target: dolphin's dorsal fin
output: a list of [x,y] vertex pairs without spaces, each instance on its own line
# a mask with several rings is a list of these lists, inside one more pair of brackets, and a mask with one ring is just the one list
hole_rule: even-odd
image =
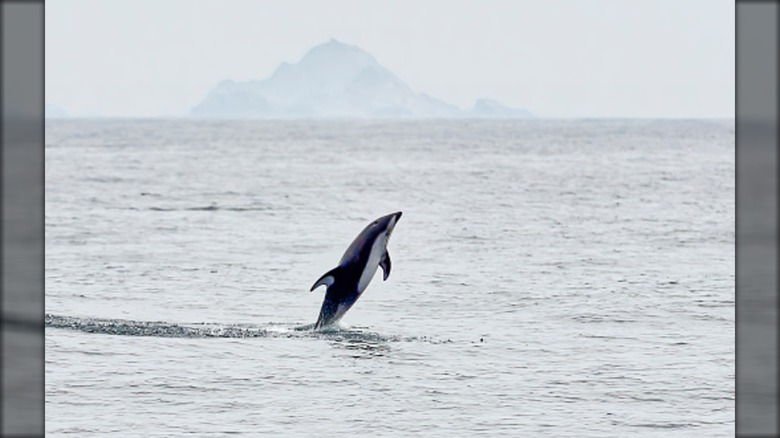
[[336,267],[327,272],[320,277],[314,284],[311,288],[310,292],[322,285],[328,287],[334,283],[336,278],[337,272],[341,267]]
[[379,264],[381,267],[383,271],[383,281],[386,281],[390,273],[391,269],[391,260],[389,254],[389,253],[386,249],[383,254]]

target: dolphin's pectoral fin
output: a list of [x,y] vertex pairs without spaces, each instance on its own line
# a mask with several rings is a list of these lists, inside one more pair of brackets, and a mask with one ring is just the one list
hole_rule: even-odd
[[386,281],[390,273],[391,269],[391,260],[389,254],[389,253],[386,249],[379,264],[381,267],[383,271],[383,281]]
[[322,285],[328,287],[334,283],[337,275],[337,271],[341,268],[340,267],[336,267],[322,275],[314,284],[311,288],[310,292]]

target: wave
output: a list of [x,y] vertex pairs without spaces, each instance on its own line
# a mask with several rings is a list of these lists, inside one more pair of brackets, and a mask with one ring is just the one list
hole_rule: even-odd
[[319,339],[351,343],[375,343],[423,341],[437,343],[426,337],[409,337],[384,335],[361,328],[352,328],[332,327],[313,330],[314,324],[304,324],[270,323],[262,325],[248,324],[194,323],[172,323],[160,321],[141,321],[117,319],[85,318],[45,314],[45,328],[65,329],[97,334],[128,336],[172,338],[274,338]]

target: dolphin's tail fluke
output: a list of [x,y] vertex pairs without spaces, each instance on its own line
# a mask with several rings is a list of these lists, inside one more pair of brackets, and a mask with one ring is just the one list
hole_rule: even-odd
[[327,295],[324,300],[317,320],[314,326],[314,330],[329,326],[337,322],[344,313],[339,314],[339,303]]

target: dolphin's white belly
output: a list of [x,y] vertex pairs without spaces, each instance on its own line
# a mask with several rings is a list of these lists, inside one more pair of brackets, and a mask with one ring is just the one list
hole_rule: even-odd
[[384,234],[376,239],[373,244],[371,250],[368,260],[358,282],[358,292],[361,293],[365,290],[373,278],[379,266],[382,256],[386,249],[387,238]]

